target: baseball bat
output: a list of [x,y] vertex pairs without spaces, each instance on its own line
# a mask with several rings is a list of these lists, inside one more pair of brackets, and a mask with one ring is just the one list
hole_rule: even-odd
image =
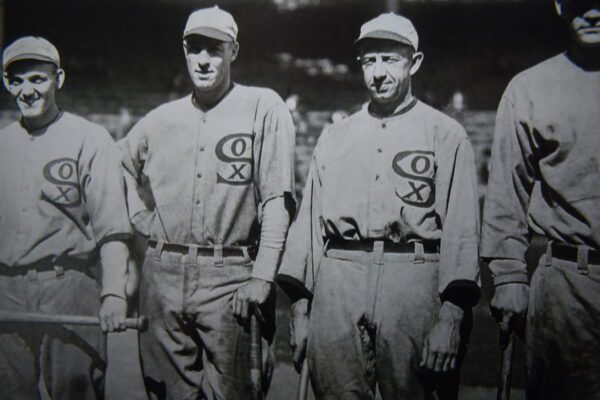
[[509,335],[507,344],[502,350],[501,356],[500,373],[497,391],[497,400],[510,400],[510,392],[512,376],[512,368],[515,340],[515,333],[513,330]]
[[297,400],[307,400],[308,391],[309,377],[309,373],[307,360],[305,359],[302,366],[298,387]]
[[[33,312],[24,312],[0,311],[0,323],[33,323],[56,324],[78,325],[99,326],[100,322],[99,318],[94,316],[69,315],[63,314],[48,314]],[[147,328],[148,322],[146,317],[142,316],[138,318],[127,318],[125,321],[125,325],[127,329],[145,330]]]
[[251,388],[252,400],[263,400],[264,396],[262,388],[262,352],[261,333],[260,324],[256,315],[256,312],[252,312],[250,316],[250,366]]

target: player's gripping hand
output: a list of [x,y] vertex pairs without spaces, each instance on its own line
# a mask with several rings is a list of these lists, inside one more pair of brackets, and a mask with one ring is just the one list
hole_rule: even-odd
[[525,325],[525,319],[528,307],[529,291],[529,286],[524,283],[506,283],[495,287],[494,294],[490,303],[490,310],[493,317],[499,326],[500,334],[500,342],[503,343],[507,342],[509,336],[512,331],[516,331],[519,336],[523,337]]
[[421,359],[420,367],[436,372],[445,372],[456,368],[457,356],[460,344],[460,329],[464,313],[460,307],[448,302],[444,302],[440,310],[438,321],[431,330],[425,340]]
[[258,306],[262,305],[267,299],[273,287],[273,283],[257,278],[251,278],[249,282],[244,285],[234,292],[231,303],[234,316],[244,321],[247,321],[250,315],[250,306],[255,305],[254,309],[257,314],[258,319],[264,322],[264,319]]
[[101,328],[104,333],[110,332],[121,331],[126,329],[125,323],[127,307],[127,303],[125,299],[112,295],[108,295],[103,298],[101,307],[99,313],[99,317]]
[[309,303],[308,299],[301,299],[292,304],[291,308],[290,329],[290,343],[293,353],[293,363],[297,372],[300,373],[302,368],[303,362],[306,356],[309,320]]

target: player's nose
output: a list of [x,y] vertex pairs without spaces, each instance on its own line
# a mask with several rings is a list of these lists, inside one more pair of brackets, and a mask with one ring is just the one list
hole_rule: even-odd
[[375,63],[373,69],[373,75],[376,80],[381,80],[385,78],[387,72],[383,64],[382,60],[378,58]]
[[209,54],[207,50],[203,49],[204,50],[201,50],[198,56],[198,64],[201,66],[206,66],[210,64],[210,58]]

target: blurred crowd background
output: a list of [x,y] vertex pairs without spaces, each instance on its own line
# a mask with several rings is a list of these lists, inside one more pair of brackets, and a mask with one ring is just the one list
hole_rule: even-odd
[[[367,100],[353,43],[363,22],[385,11],[397,11],[412,19],[420,35],[420,46],[425,55],[424,65],[413,80],[413,90],[418,98],[452,115],[465,126],[475,149],[481,196],[487,181],[487,166],[496,106],[510,78],[520,71],[561,51],[567,44],[566,30],[555,15],[551,0],[226,0],[220,1],[158,0],[0,0],[0,43],[3,47],[19,36],[32,34],[46,37],[58,47],[67,77],[65,86],[58,96],[64,109],[81,114],[105,126],[116,139],[121,138],[142,115],[163,102],[186,95],[191,90],[183,56],[181,37],[186,18],[193,9],[217,4],[231,12],[239,25],[240,54],[233,66],[233,79],[240,83],[272,87],[284,98],[294,117],[297,130],[297,177],[299,194],[303,186],[312,149],[324,126],[357,110]],[[484,296],[476,309],[472,345],[463,370],[463,382],[470,387],[491,387],[496,384],[499,354],[495,327],[487,309],[491,289],[488,273],[483,276]],[[281,295],[278,352],[280,362],[288,364],[286,299]],[[17,118],[16,110],[6,91],[0,93],[0,127]],[[517,355],[515,385],[523,385],[522,364]]]

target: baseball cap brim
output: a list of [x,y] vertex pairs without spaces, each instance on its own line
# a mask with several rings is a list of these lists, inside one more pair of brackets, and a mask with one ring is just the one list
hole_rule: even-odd
[[184,32],[184,38],[185,38],[191,35],[198,35],[207,37],[221,41],[226,42],[231,42],[235,40],[230,36],[220,30],[208,27],[199,27],[188,31]]
[[37,54],[33,54],[23,53],[25,54],[20,54],[5,61],[4,65],[4,69],[6,69],[13,63],[18,61],[31,60],[44,62],[51,63],[57,66],[59,66],[57,62],[52,58]]
[[409,46],[415,48],[412,42],[403,36],[397,34],[389,31],[377,30],[379,31],[371,31],[360,37],[354,42],[355,45],[366,39],[376,39],[389,40],[396,41]]

